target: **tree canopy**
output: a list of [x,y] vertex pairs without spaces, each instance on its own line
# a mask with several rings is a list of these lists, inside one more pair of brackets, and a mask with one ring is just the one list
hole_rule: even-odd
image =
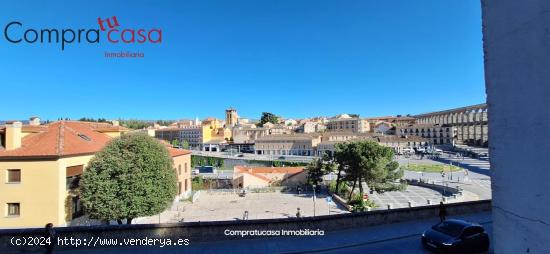
[[262,126],[266,123],[270,123],[277,124],[279,121],[279,117],[275,115],[272,113],[267,112],[263,112],[261,117],[259,125]]
[[357,184],[358,184],[361,196],[363,193],[363,187],[362,183],[366,183],[370,189],[382,192],[384,191],[402,189],[404,185],[397,181],[403,176],[403,170],[399,168],[399,164],[394,159],[394,152],[392,148],[383,146],[373,141],[363,140],[361,141],[349,142],[336,144],[335,151],[332,161],[337,164],[338,172],[337,185],[336,190],[339,191],[339,183],[342,179],[341,172],[345,172],[346,180],[352,181],[352,188],[349,199],[351,198]]
[[124,218],[130,225],[133,218],[158,214],[170,206],[177,193],[177,182],[172,160],[166,147],[153,138],[142,133],[126,134],[114,139],[92,158],[82,177],[81,184],[81,199],[86,211],[92,218],[106,220],[117,220],[121,223]]

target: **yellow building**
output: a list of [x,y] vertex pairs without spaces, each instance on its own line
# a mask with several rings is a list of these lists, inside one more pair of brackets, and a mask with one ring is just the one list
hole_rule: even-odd
[[[23,125],[19,122],[10,123],[0,129],[0,204],[3,213],[0,217],[0,228],[33,227],[42,227],[49,222],[57,226],[67,225],[73,219],[83,214],[79,198],[73,191],[78,187],[78,182],[83,171],[94,154],[99,151],[112,139],[128,131],[126,128],[105,123],[98,123],[67,121],[60,121],[44,125]],[[181,195],[190,192],[190,156],[188,152],[170,151],[175,163],[175,171],[183,167],[183,172],[177,176],[182,187],[178,189]],[[184,172],[188,172],[188,176],[184,176]]]
[[[220,121],[220,120],[210,117],[201,122],[200,125],[196,125],[179,127],[172,127],[159,129],[155,130],[155,136],[157,139],[164,140],[171,143],[175,140],[182,142],[186,142],[189,144],[189,148],[198,150],[219,151],[219,145],[225,143],[232,139],[232,132],[230,128],[224,128]],[[209,150],[214,147],[215,147],[215,150]]]

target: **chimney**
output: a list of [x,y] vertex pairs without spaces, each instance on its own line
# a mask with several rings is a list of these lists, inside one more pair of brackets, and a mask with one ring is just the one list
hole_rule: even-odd
[[41,123],[41,121],[39,117],[33,116],[29,118],[29,125],[34,126],[39,126]]
[[18,121],[6,124],[5,135],[5,149],[7,150],[11,150],[16,149],[21,147],[22,131],[22,123]]

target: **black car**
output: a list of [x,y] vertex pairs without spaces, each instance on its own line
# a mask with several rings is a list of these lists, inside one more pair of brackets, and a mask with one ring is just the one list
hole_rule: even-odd
[[424,247],[440,253],[476,253],[489,251],[489,237],[482,225],[462,220],[449,219],[431,227],[422,234],[421,240]]

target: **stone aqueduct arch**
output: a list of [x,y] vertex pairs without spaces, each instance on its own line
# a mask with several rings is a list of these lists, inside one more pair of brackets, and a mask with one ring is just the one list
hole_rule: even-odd
[[479,104],[470,106],[435,112],[427,113],[414,116],[417,120],[418,123],[425,124],[436,124],[452,126],[456,128],[455,141],[458,144],[466,144],[478,146],[488,146],[488,121],[487,104]]

